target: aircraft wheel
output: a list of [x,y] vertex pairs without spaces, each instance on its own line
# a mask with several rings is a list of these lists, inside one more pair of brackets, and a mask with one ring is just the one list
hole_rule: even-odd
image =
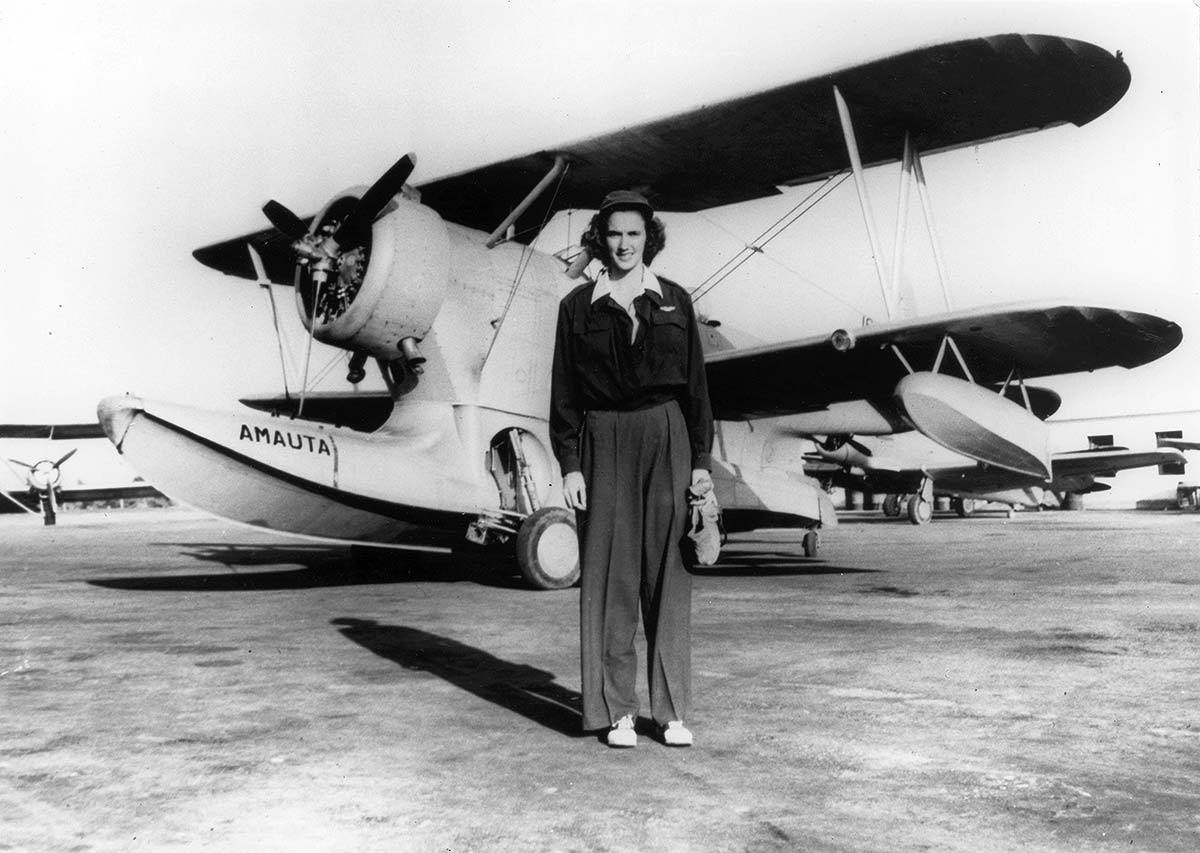
[[972,515],[975,508],[975,503],[973,499],[957,497],[952,499],[952,506],[957,515],[961,518],[966,518]]
[[932,517],[932,507],[930,503],[919,495],[914,495],[908,499],[907,510],[907,514],[911,523],[915,525],[923,525],[928,523]]
[[543,507],[526,518],[519,529],[516,545],[516,555],[522,575],[534,588],[545,590],[569,588],[578,581],[580,573],[579,546],[574,512],[560,507]]
[[882,503],[882,509],[884,516],[892,518],[898,517],[901,513],[901,501],[900,496],[892,494],[887,495]]
[[814,558],[818,556],[820,544],[819,539],[819,533],[815,530],[809,530],[804,536],[802,542],[804,555],[808,558]]

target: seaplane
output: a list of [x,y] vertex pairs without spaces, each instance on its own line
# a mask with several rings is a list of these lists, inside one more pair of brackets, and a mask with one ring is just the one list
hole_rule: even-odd
[[[271,287],[291,288],[301,322],[312,339],[350,352],[348,381],[361,382],[369,360],[377,363],[386,391],[246,397],[241,411],[214,411],[120,394],[100,401],[98,420],[121,454],[169,497],[229,519],[271,530],[391,548],[453,540],[512,548],[528,584],[545,590],[571,586],[579,572],[574,516],[562,506],[559,470],[550,452],[547,425],[550,366],[558,301],[595,267],[578,246],[543,246],[538,238],[555,215],[590,210],[612,188],[636,188],[661,211],[686,214],[853,179],[868,215],[863,172],[899,162],[905,203],[914,184],[930,221],[921,157],[1064,124],[1085,125],[1115,106],[1131,82],[1122,57],[1092,44],[1056,36],[1009,34],[928,46],[451,175],[414,182],[415,156],[405,155],[372,185],[336,193],[324,208],[304,218],[273,199],[262,208],[271,227],[198,248],[193,257],[213,270]],[[737,348],[711,317],[704,324],[707,373],[717,423],[713,475],[728,531],[777,524],[802,529],[805,554],[818,555],[818,530],[837,523],[829,494],[803,471],[811,437],[920,433],[986,467],[1047,479],[1052,474],[1045,429],[1027,378],[1146,364],[1178,346],[1182,332],[1171,320],[1119,308],[1056,302],[954,310],[914,319],[895,314],[895,288],[871,230],[886,318],[860,329],[809,329],[795,340]]]

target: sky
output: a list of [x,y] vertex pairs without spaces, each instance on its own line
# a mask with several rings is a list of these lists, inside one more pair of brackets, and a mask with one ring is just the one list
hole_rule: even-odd
[[[0,422],[88,421],[100,397],[123,392],[208,406],[229,406],[238,396],[281,391],[281,365],[266,291],[205,269],[189,255],[197,247],[265,227],[260,208],[271,197],[306,215],[345,188],[369,183],[407,150],[418,155],[414,183],[931,43],[1009,32],[1047,33],[1081,39],[1123,54],[1133,76],[1127,96],[1098,120],[929,157],[924,164],[956,309],[1047,296],[1153,311],[1184,326],[1185,344],[1155,366],[1055,384],[1069,394],[1064,417],[1200,408],[1193,370],[1200,348],[1200,205],[1200,13],[1190,0],[1051,2],[644,2],[349,2],[342,0],[27,2],[0,5],[1,175],[6,253],[0,320]],[[815,335],[880,314],[877,287],[853,185],[849,183],[702,301],[701,311],[764,341]],[[654,268],[682,283],[698,283],[796,201],[796,190],[780,198],[668,220],[668,246]],[[906,245],[906,276],[922,313],[942,309],[927,240],[915,226]],[[883,167],[868,178],[886,253],[890,258],[899,167]],[[305,343],[289,289],[276,289],[294,390]],[[311,364],[326,390],[347,388],[340,354],[321,346]]]

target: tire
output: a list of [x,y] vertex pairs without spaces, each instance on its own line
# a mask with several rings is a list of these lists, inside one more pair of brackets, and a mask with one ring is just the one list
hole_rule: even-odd
[[516,545],[516,556],[522,576],[533,587],[540,590],[565,589],[577,583],[580,573],[579,547],[574,513],[562,507],[543,507],[526,518],[519,529]]
[[809,530],[804,536],[802,542],[804,557],[811,558],[818,557],[820,544],[819,539],[819,533],[815,530]]
[[901,513],[901,501],[899,495],[889,494],[884,499],[882,503],[882,511],[885,516],[891,518],[899,517]]
[[932,517],[932,507],[930,503],[917,494],[909,498],[907,506],[907,512],[910,523],[920,526],[929,523]]
[[952,506],[957,515],[961,518],[965,518],[970,517],[974,512],[975,504],[974,499],[957,497],[952,499]]

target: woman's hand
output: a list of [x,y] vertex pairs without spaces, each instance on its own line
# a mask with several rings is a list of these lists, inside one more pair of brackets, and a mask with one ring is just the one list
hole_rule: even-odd
[[693,497],[697,498],[701,498],[708,494],[713,488],[713,484],[709,470],[705,469],[692,469],[691,485],[689,490]]
[[566,474],[563,479],[563,493],[567,508],[579,511],[587,511],[587,491],[585,481],[581,472],[574,471]]

